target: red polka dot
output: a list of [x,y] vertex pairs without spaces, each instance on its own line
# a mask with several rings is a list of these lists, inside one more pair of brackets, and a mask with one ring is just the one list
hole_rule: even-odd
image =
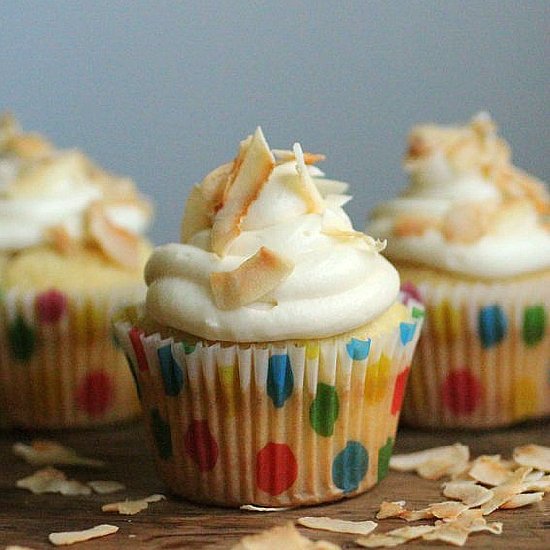
[[35,302],[38,319],[43,323],[51,324],[60,321],[65,314],[66,314],[68,301],[66,296],[57,290],[51,289],[38,295]]
[[129,332],[129,336],[132,346],[134,350],[139,370],[142,371],[148,371],[148,364],[146,354],[140,337],[144,334],[143,331],[133,326]]
[[280,494],[292,486],[297,477],[297,462],[292,451],[288,445],[270,442],[262,449],[258,452],[256,460],[256,482],[258,487],[271,495],[275,496]]
[[391,407],[391,414],[395,415],[399,413],[401,409],[404,396],[404,393],[408,377],[410,371],[410,367],[407,367],[397,376],[395,384]]
[[406,281],[401,286],[401,291],[404,295],[404,302],[406,305],[411,298],[420,303],[424,303],[422,297],[418,289],[412,282]]
[[200,471],[204,472],[212,470],[215,466],[217,461],[219,452],[217,443],[210,431],[206,420],[193,420],[190,425],[184,437],[184,444],[185,450],[191,457],[198,466]]
[[448,375],[442,386],[442,399],[446,408],[456,415],[468,415],[473,413],[480,404],[483,398],[483,389],[477,377],[467,369],[453,370]]
[[76,399],[79,407],[90,415],[95,417],[103,415],[113,405],[115,391],[112,380],[106,372],[100,370],[94,372],[88,373],[84,378],[77,391]]

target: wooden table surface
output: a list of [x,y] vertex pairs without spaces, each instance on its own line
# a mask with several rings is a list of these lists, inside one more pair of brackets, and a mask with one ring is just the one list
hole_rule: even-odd
[[[109,495],[70,497],[50,494],[35,495],[15,487],[16,480],[30,474],[36,469],[14,456],[10,450],[15,441],[28,441],[37,435],[13,433],[0,437],[0,549],[9,544],[25,545],[34,548],[52,548],[47,539],[49,532],[85,529],[101,523],[109,523],[121,527],[117,534],[76,545],[78,549],[150,548],[228,549],[242,537],[305,515],[324,515],[335,518],[354,520],[373,519],[381,500],[406,500],[411,507],[417,508],[442,500],[438,482],[424,480],[414,475],[392,472],[380,485],[363,495],[332,504],[272,513],[245,512],[237,510],[197,506],[169,496],[167,501],[152,504],[149,509],[131,517],[100,512],[101,504],[127,498],[140,498],[155,493],[168,493],[156,476],[146,447],[144,434],[139,423],[124,427],[81,432],[57,433],[50,437],[77,449],[81,455],[104,459],[108,464],[106,469],[94,472],[88,468],[59,467],[71,477],[84,481],[96,479],[111,479],[123,482],[127,487],[126,491]],[[530,443],[550,445],[550,424],[546,422],[493,432],[469,433],[432,433],[400,430],[396,452],[406,452],[459,441],[470,446],[473,456],[499,453],[509,457],[513,446]],[[522,509],[498,512],[490,515],[490,521],[503,521],[504,527],[503,535],[473,534],[467,544],[468,548],[513,548],[518,550],[550,548],[550,496],[541,502]],[[300,529],[309,538],[330,540],[348,548],[357,548],[353,543],[353,536]],[[402,520],[383,520],[378,527],[379,532],[403,526]],[[439,543],[416,542],[402,548],[453,548]]]

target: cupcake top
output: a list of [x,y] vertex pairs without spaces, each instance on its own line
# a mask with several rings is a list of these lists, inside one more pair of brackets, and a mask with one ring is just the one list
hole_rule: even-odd
[[148,287],[145,314],[158,323],[205,339],[238,342],[252,342],[327,337],[351,330],[376,317],[392,305],[398,294],[399,280],[396,270],[379,253],[385,245],[354,229],[342,207],[351,197],[345,194],[347,184],[327,179],[313,164],[323,159],[322,155],[303,153],[299,144],[295,144],[292,151],[270,150],[259,127],[254,134],[242,142],[235,160],[215,169],[193,188],[186,205],[181,232],[181,244],[170,244],[156,248],[146,267],[145,276]]
[[496,126],[487,113],[480,113],[463,127],[426,125],[413,128],[409,138],[409,147],[403,164],[410,179],[409,185],[398,198],[382,204],[373,211],[367,230],[375,236],[387,238],[389,242],[387,253],[391,259],[419,264],[468,276],[491,279],[506,278],[550,268],[550,235],[549,228],[550,196],[544,184],[512,165],[509,145],[496,134]]
[[133,183],[127,179],[116,177],[100,169],[77,150],[57,150],[39,134],[23,133],[12,115],[4,115],[0,120],[0,255],[4,260],[21,252],[38,247],[50,247],[62,253],[88,248],[100,251],[106,261],[129,269],[138,268],[143,256],[140,246],[140,236],[148,226],[151,215],[151,208],[148,202],[138,194]]

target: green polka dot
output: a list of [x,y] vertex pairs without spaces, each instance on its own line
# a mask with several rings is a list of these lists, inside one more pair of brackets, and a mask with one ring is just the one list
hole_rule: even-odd
[[544,306],[540,305],[529,307],[524,310],[523,325],[523,340],[527,346],[533,346],[540,342],[544,338],[546,325],[546,314]]
[[379,449],[378,456],[378,476],[377,478],[378,482],[384,478],[385,478],[389,470],[389,464],[393,449],[394,441],[392,437],[388,437],[386,443]]
[[338,417],[339,411],[339,399],[335,387],[320,382],[317,386],[317,395],[311,404],[309,414],[311,426],[319,434],[325,437],[332,436],[334,429],[334,425]]
[[425,313],[423,309],[417,307],[413,307],[412,310],[412,317],[416,319],[423,318],[425,315]]
[[29,361],[34,351],[36,344],[36,336],[34,330],[27,324],[22,316],[18,315],[14,321],[9,325],[8,329],[9,347],[12,358],[19,362],[25,362]]
[[185,343],[183,344],[184,352],[187,356],[188,355],[194,352],[196,347],[196,344],[191,344]]

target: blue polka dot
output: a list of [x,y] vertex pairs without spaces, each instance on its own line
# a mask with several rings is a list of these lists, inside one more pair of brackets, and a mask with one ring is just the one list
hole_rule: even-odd
[[332,467],[332,475],[334,484],[345,493],[353,492],[357,489],[367,473],[369,462],[368,452],[362,444],[356,441],[349,441],[344,449],[335,457]]
[[184,383],[184,379],[182,371],[180,367],[175,360],[172,354],[171,345],[166,345],[157,350],[165,393],[169,396],[177,396],[180,392]]
[[283,406],[285,402],[292,394],[294,382],[289,356],[285,354],[283,355],[274,355],[270,357],[269,361],[267,381],[267,393],[272,400],[275,407],[279,408]]
[[164,420],[161,416],[158,408],[151,409],[150,416],[151,428],[154,441],[160,458],[165,460],[171,457],[173,453],[172,441],[171,436],[170,427],[167,421]]
[[138,379],[136,371],[134,366],[130,357],[127,353],[124,353],[127,362],[134,382],[136,389],[138,397],[141,401],[142,397]]
[[400,337],[401,341],[404,346],[412,340],[414,336],[416,327],[416,323],[409,323],[401,322],[400,325]]
[[346,344],[346,348],[348,353],[352,360],[360,361],[365,360],[368,356],[370,351],[371,341],[370,339],[366,340],[361,340],[353,338]]
[[478,317],[478,332],[483,347],[488,348],[496,345],[502,341],[506,336],[508,323],[504,312],[500,306],[496,305],[491,305],[480,309]]

